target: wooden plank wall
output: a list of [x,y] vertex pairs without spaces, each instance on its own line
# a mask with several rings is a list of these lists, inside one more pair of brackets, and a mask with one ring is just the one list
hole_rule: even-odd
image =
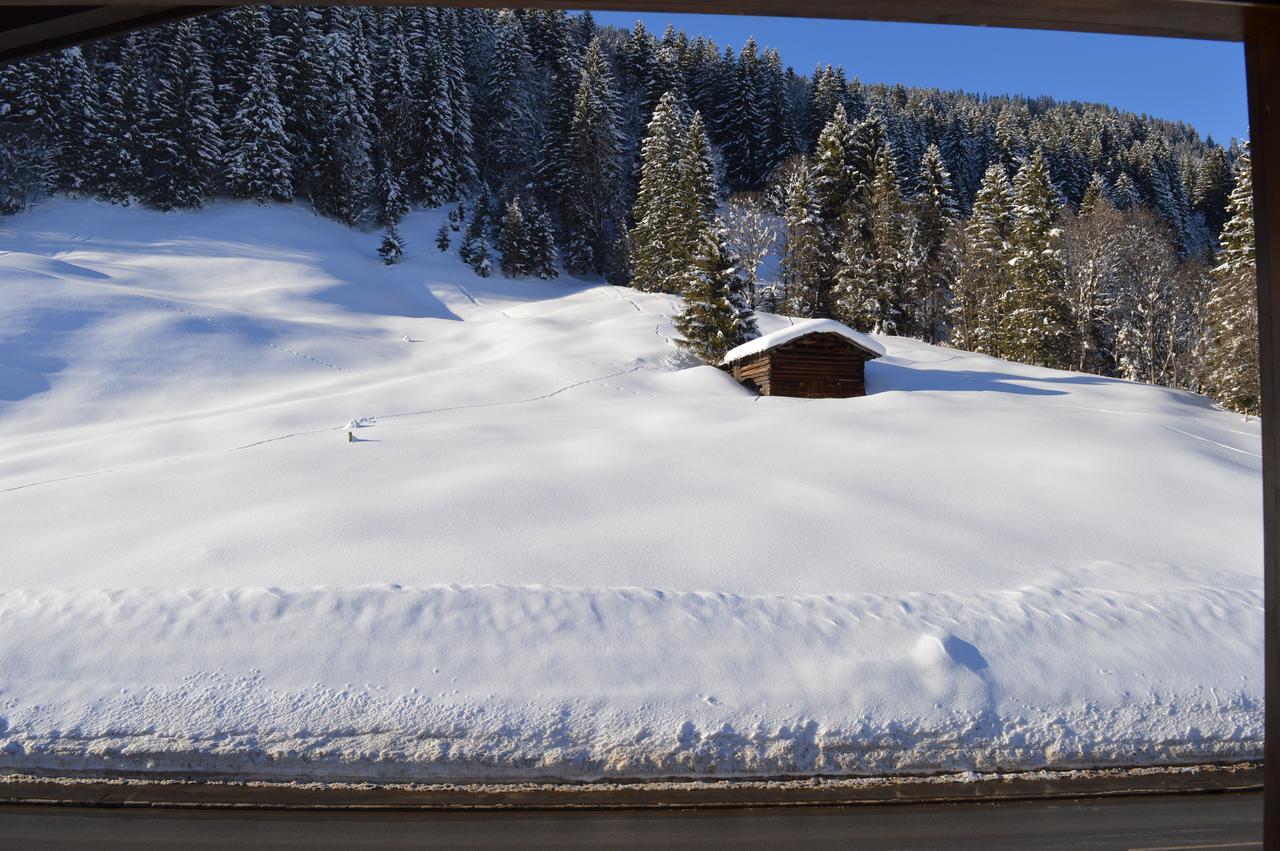
[[743,383],[752,382],[762,394],[806,398],[847,398],[865,395],[865,364],[872,356],[836,334],[819,333],[806,336],[789,342],[733,365],[732,372],[735,379]]

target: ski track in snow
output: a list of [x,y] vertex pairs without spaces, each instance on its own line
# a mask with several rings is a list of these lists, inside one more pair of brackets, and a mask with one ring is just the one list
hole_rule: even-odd
[[1198,435],[1167,425],[1163,425],[1166,429],[1228,450],[1255,458],[1261,459],[1261,454],[1247,451]]
[[459,283],[453,282],[454,287],[463,294],[463,295],[470,303],[479,308],[496,313],[508,319],[512,318],[508,313],[500,309],[481,303],[466,287]]
[[[344,425],[289,433],[212,451],[150,461],[143,465],[133,465],[69,475],[47,480],[21,484],[0,489],[0,494],[25,490],[30,488],[78,479],[129,471],[142,466],[166,465],[245,450],[294,438],[347,430]],[[533,397],[468,404],[416,411],[377,415],[369,418],[373,420],[404,418],[471,409],[525,404],[549,399],[575,388],[636,372],[645,368],[642,363],[631,367],[572,383]]]

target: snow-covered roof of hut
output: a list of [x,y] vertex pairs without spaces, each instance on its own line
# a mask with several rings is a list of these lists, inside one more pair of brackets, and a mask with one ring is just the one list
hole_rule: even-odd
[[809,319],[752,340],[736,347],[727,352],[720,363],[724,365],[773,348],[807,335],[819,333],[832,333],[843,337],[877,357],[886,354],[885,349],[868,335],[858,332],[839,322],[831,319]]

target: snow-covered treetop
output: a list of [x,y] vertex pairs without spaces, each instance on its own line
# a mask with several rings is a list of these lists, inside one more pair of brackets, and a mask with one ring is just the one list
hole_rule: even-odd
[[720,365],[726,365],[741,359],[776,347],[804,336],[819,333],[832,333],[840,335],[877,357],[884,355],[886,349],[870,337],[832,319],[809,319],[752,340],[728,351],[722,360]]

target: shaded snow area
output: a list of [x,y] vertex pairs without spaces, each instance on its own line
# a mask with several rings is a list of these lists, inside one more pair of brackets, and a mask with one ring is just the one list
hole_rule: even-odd
[[[376,262],[377,235],[349,231],[298,208],[227,205],[177,215],[59,200],[0,222],[0,689],[0,771],[124,771],[272,778],[430,780],[894,773],[1258,759],[1262,741],[1261,499],[1258,426],[1187,393],[1000,361],[895,338],[875,337],[888,354],[866,365],[870,397],[842,400],[758,399],[713,367],[677,369],[671,344],[674,299],[582,281],[482,280],[431,244],[443,213],[416,213],[403,224],[411,256],[394,269]],[[762,331],[783,330],[787,318],[763,316]]]

